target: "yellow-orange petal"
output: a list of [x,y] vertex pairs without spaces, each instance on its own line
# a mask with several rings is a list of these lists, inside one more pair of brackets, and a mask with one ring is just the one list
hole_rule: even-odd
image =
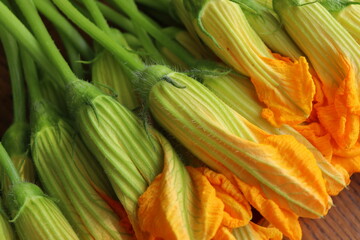
[[293,127],[301,134],[314,146],[319,150],[326,159],[330,161],[332,157],[333,153],[333,146],[331,142],[331,135],[317,122],[312,122],[312,123],[305,125],[298,125]]
[[330,134],[340,148],[345,149],[352,148],[356,143],[359,137],[360,125],[360,111],[359,88],[354,71],[349,65],[346,60],[341,59],[348,70],[347,75],[340,84],[331,87],[324,85],[323,90],[325,95],[327,95],[327,103],[322,106],[315,106],[318,116],[320,122]]
[[221,200],[216,196],[216,192],[207,179],[201,172],[194,170],[187,171],[180,161],[168,142],[159,135],[159,141],[163,149],[164,155],[164,169],[162,173],[158,175],[145,192],[139,199],[139,207],[138,211],[139,225],[143,231],[148,233],[151,240],[156,238],[170,240],[185,239],[210,239],[214,237],[222,222],[224,205]]
[[348,172],[349,176],[353,175],[352,174],[360,172],[360,155],[358,156],[345,158],[334,155],[332,159],[332,164],[340,166]]
[[299,125],[295,127],[297,130],[299,132],[311,142],[321,153],[324,157],[322,161],[317,163],[322,170],[322,175],[325,181],[327,191],[329,195],[334,196],[344,189],[348,183],[347,178],[343,171],[335,167],[331,163],[331,159],[333,155],[334,149],[330,135],[318,122],[314,122],[306,125]]
[[238,179],[236,179],[237,184],[250,204],[258,210],[272,225],[280,230],[284,235],[288,237],[292,240],[300,240],[302,235],[301,227],[298,221],[298,216],[292,212],[281,208],[272,200],[264,197],[259,189],[251,186],[245,183]]
[[251,221],[248,225],[234,230],[233,233],[237,238],[237,239],[246,240],[281,240],[283,236],[281,232],[276,228],[272,227],[264,227],[256,224],[252,222]]
[[220,227],[222,228],[219,228],[216,234],[213,239],[214,240],[237,240],[237,239],[231,232],[231,230],[225,227]]
[[305,121],[312,111],[312,103],[315,92],[315,86],[312,79],[307,62],[305,57],[300,57],[298,61],[293,62],[289,59],[274,53],[276,59],[262,58],[267,65],[273,69],[274,79],[276,81],[276,85],[272,85],[262,79],[251,76],[251,80],[255,87],[260,101],[264,102],[267,106],[267,108],[263,110],[263,117],[276,126],[284,124],[294,125]]
[[[200,172],[205,176],[216,191],[217,197],[221,199],[224,204],[224,214],[222,222],[222,225],[228,228],[236,228],[245,225],[249,223],[252,217],[251,209],[250,205],[241,192],[238,187],[234,185],[223,175],[215,172],[207,168],[197,168],[196,170]],[[193,169],[189,168],[187,169],[190,171]]]

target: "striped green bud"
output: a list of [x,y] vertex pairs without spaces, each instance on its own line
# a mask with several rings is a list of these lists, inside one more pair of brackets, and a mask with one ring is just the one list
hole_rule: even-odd
[[72,228],[63,215],[60,210],[53,201],[46,197],[40,188],[33,184],[27,183],[18,183],[20,184],[14,185],[9,196],[9,205],[11,209],[13,219],[12,221],[14,224],[18,235],[21,240],[67,240],[79,240],[79,239]]
[[[99,53],[92,66],[92,83],[97,86],[107,94],[111,95],[123,105],[131,110],[137,108],[139,104],[138,100],[136,97],[134,89],[131,82],[133,75],[126,65],[121,63],[108,51],[105,50]],[[113,35],[116,40],[125,48],[130,48],[122,35],[116,31],[113,31]]]
[[66,121],[60,118],[43,103],[41,114],[41,119],[38,119],[32,138],[31,148],[35,164],[43,185],[51,196],[58,200],[58,205],[74,228],[78,235],[82,239],[96,239],[100,240],[111,239],[131,239],[131,236],[119,225],[120,219],[102,196],[112,197],[112,191],[103,170],[89,151],[76,133]]
[[162,170],[163,166],[163,153],[161,147],[155,138],[153,137],[151,129],[145,129],[143,123],[129,110],[111,97],[103,94],[94,86],[83,81],[74,81],[68,88],[68,103],[80,134],[85,143],[89,148],[104,169],[119,199],[126,211],[137,235],[140,234],[138,230],[137,209],[138,199],[148,186]]

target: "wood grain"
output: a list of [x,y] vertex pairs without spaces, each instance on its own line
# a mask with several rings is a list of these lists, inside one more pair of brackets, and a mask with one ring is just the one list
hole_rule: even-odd
[[302,219],[301,223],[303,231],[303,240],[360,240],[360,174],[356,174],[350,179],[353,179],[347,190],[343,190],[339,195],[333,198],[334,205],[325,218],[317,220]]

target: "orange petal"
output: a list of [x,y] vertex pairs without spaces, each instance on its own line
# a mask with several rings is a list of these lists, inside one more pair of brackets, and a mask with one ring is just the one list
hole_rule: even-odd
[[210,239],[214,237],[222,222],[224,211],[224,204],[216,195],[216,191],[211,185],[206,177],[200,172],[191,168],[187,171],[169,144],[166,139],[160,137],[159,140],[163,148],[165,161],[163,173],[157,176],[145,192],[139,199],[139,206],[138,215],[140,228],[145,232],[149,233],[151,239],[157,238],[169,240],[184,239]]
[[298,61],[292,62],[290,59],[279,56],[281,55],[273,54],[277,59],[262,58],[265,63],[272,69],[271,75],[276,84],[272,84],[265,80],[251,75],[251,79],[256,89],[259,100],[265,103],[268,108],[264,109],[262,115],[271,123],[276,126],[284,124],[294,125],[305,121],[312,111],[312,103],[315,92],[315,86],[313,82],[312,77],[309,71],[308,63],[304,57],[300,57]]
[[252,222],[246,226],[234,230],[233,233],[237,238],[237,239],[246,240],[281,240],[282,238],[282,233],[277,229],[273,227],[263,227],[256,224]]
[[349,175],[350,176],[355,173],[356,173],[360,172],[360,155],[358,156],[346,158],[336,156],[335,154],[332,159],[332,164],[339,166],[346,170]]
[[326,187],[328,194],[334,196],[344,189],[348,183],[347,178],[347,174],[344,175],[344,171],[336,167],[331,164],[331,157],[332,159],[334,149],[330,134],[318,123],[314,122],[306,125],[299,125],[295,127],[297,130],[299,132],[311,142],[322,154],[324,157],[322,162],[317,162],[322,170],[323,177],[325,181]]
[[127,214],[124,208],[119,201],[117,201],[113,199],[104,192],[98,188],[91,182],[92,185],[95,190],[103,200],[107,202],[107,203],[111,208],[117,215],[118,216],[120,221],[119,222],[121,228],[121,232],[123,235],[127,235],[127,237],[132,239],[136,239],[134,231]]
[[220,227],[213,239],[214,240],[235,240],[238,238],[235,238],[233,234],[232,235],[231,230],[225,227]]
[[[223,219],[222,224],[228,228],[236,228],[248,224],[252,217],[251,208],[249,204],[242,194],[239,189],[235,186],[223,175],[215,172],[207,168],[197,168],[196,170],[202,173],[207,178],[211,185],[215,188],[217,197],[221,199],[225,206],[224,211],[224,215]],[[189,171],[192,168],[188,168]]]
[[345,60],[343,60],[346,67],[348,69],[348,73],[344,80],[334,87],[326,86],[323,87],[324,94],[327,96],[327,103],[323,106],[315,106],[318,114],[319,121],[332,136],[335,141],[343,149],[348,149],[354,146],[359,138],[360,124],[360,110],[359,89],[354,71]]
[[300,240],[302,235],[301,227],[298,221],[298,216],[293,213],[293,212],[280,208],[274,201],[263,196],[263,193],[257,188],[249,185],[243,182],[238,179],[236,179],[239,187],[248,201],[250,202],[252,206],[256,208],[274,227],[278,228],[281,232],[292,240]]
[[331,142],[331,136],[320,124],[316,122],[312,122],[312,123],[305,125],[298,125],[293,127],[300,133],[313,145],[319,150],[326,159],[330,161],[332,157],[333,151],[333,146]]

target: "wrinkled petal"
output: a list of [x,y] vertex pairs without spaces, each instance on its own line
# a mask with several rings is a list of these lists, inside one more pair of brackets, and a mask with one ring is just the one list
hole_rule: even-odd
[[338,169],[334,166],[331,163],[334,148],[333,147],[330,134],[318,123],[314,122],[307,125],[301,125],[296,126],[297,131],[298,131],[312,143],[321,153],[324,156],[321,162],[318,161],[318,164],[322,171],[323,177],[325,181],[327,191],[329,195],[335,196],[348,185],[347,174],[344,175],[344,171]]
[[282,234],[279,230],[273,227],[263,227],[252,222],[249,223],[249,224],[243,227],[234,230],[233,233],[235,237],[236,235],[236,239],[247,240],[281,240],[283,235]]
[[[207,178],[211,185],[215,188],[217,197],[221,199],[225,205],[224,210],[224,214],[222,222],[223,225],[229,228],[234,228],[242,226],[247,225],[252,217],[251,211],[251,207],[238,188],[231,183],[224,175],[214,172],[207,168],[197,168],[196,170],[200,172]],[[192,168],[188,168],[189,172]]]
[[[145,232],[149,233],[149,239],[164,239],[168,240],[177,239],[211,239],[215,236],[219,229],[225,225],[230,228],[237,227],[247,224],[251,218],[251,214],[250,207],[241,194],[224,176],[203,168],[197,169],[191,167],[185,168],[165,139],[160,139],[163,147],[165,163],[163,172],[159,175],[156,178],[146,191],[139,199],[139,208],[138,212],[140,228]],[[226,204],[234,204],[234,206],[230,206]]]
[[292,240],[300,240],[302,235],[301,227],[298,220],[298,216],[292,212],[281,208],[273,200],[265,198],[259,189],[251,186],[237,179],[237,182],[239,187],[248,201],[250,202],[252,206],[256,208],[274,227],[278,228],[281,232]]
[[303,122],[310,114],[312,110],[312,103],[315,92],[315,86],[313,82],[312,77],[309,71],[308,63],[304,57],[300,57],[298,61],[292,62],[290,59],[282,57],[277,54],[273,54],[277,59],[262,58],[273,70],[279,77],[276,79],[277,85],[270,87],[270,84],[263,80],[252,77],[250,78],[255,86],[260,101],[264,102],[269,108],[264,109],[262,115],[271,123],[276,126],[279,126],[285,123],[291,125]]

